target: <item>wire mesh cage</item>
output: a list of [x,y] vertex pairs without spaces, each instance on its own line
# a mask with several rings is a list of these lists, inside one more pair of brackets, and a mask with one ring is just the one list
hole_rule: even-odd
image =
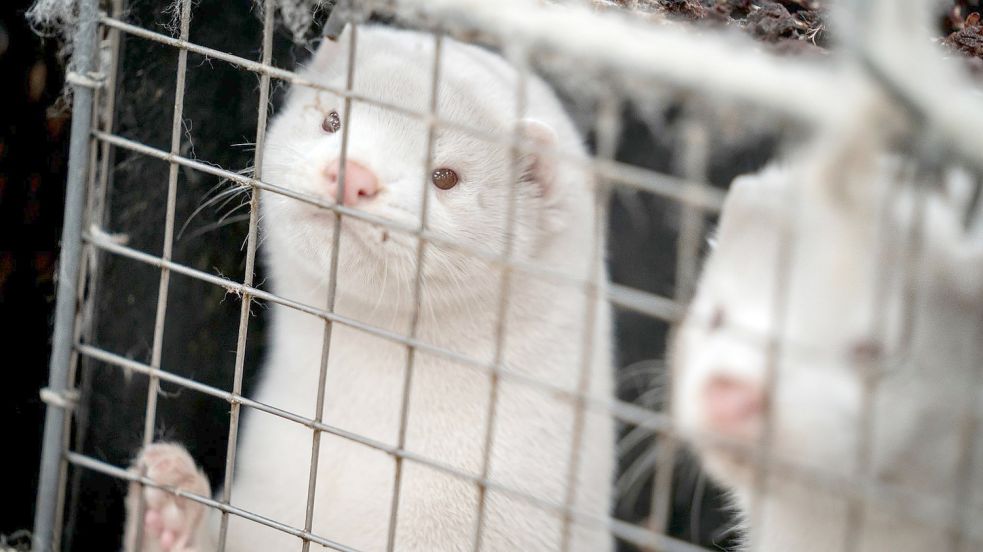
[[[50,384],[35,532],[35,550],[84,548],[81,512],[99,507],[79,482],[86,473],[118,480],[118,513],[129,483],[138,495],[127,549],[143,549],[148,488],[203,507],[213,521],[211,547],[241,551],[246,527],[262,527],[304,549],[704,550],[704,546],[737,546],[736,521],[721,497],[702,498],[707,484],[682,457],[687,441],[712,460],[729,455],[745,468],[733,477],[710,461],[714,476],[730,487],[752,545],[762,550],[916,550],[942,543],[952,550],[983,550],[975,520],[983,513],[979,211],[982,111],[971,86],[922,39],[929,2],[846,2],[841,6],[844,50],[833,59],[811,64],[744,47],[734,38],[580,4],[422,0],[343,2],[331,9],[322,51],[334,52],[334,81],[280,66],[275,55],[276,4],[256,7],[262,19],[261,38],[244,53],[217,36],[193,36],[192,0],[179,0],[164,30],[136,21],[121,1],[81,0],[70,75],[75,109]],[[211,488],[181,488],[85,442],[94,418],[116,419],[129,434],[129,455],[166,437],[159,415],[165,409],[169,425],[217,427],[226,440],[218,448],[191,450],[209,457]],[[196,116],[207,120],[208,106],[188,114],[200,73],[220,64],[254,84],[243,119],[255,132],[233,166],[200,155],[220,130],[195,128]],[[457,186],[459,174],[441,164],[449,140],[507,172],[508,194],[468,216],[495,231],[475,237],[465,227],[449,233],[436,190]],[[332,135],[340,154],[333,165],[315,169],[336,184],[333,196],[283,183],[303,153],[276,150],[298,129],[270,127],[271,105],[308,97],[319,130]],[[314,293],[275,285],[294,276],[285,267],[268,267],[274,286],[257,277],[259,249],[289,248],[293,235],[262,226],[277,216],[270,205],[304,205],[286,213],[324,222],[323,246],[299,250],[321,264],[323,283]],[[552,224],[548,208],[531,223],[523,202],[547,202],[548,188],[529,195],[520,185],[539,170],[585,182],[574,217],[557,225],[580,245],[557,258],[534,254],[551,246],[530,242],[522,224]],[[244,499],[244,458],[292,441],[242,441],[242,414],[250,431],[303,436],[302,454],[282,454],[277,470],[248,475],[277,494],[281,480],[273,471],[301,473],[303,498],[278,517],[262,501]],[[290,336],[256,325],[268,310],[316,329],[296,349],[314,346],[318,359],[295,379],[304,398],[256,395],[248,366],[296,352]],[[390,64],[383,68],[416,84],[415,93],[366,84],[376,17],[407,29],[414,60],[428,60],[410,70]],[[345,242],[367,234],[400,245],[407,273],[394,272],[391,283],[345,263]],[[367,400],[331,369],[351,342],[386,359],[385,390]],[[389,164],[411,156],[416,164],[400,185],[419,195],[408,218],[366,208],[358,194],[373,196]],[[782,516],[799,492],[836,514],[829,536],[774,536],[764,528],[789,522]],[[459,522],[433,534],[459,540],[414,541],[407,524],[427,525],[412,495],[445,485]],[[935,478],[916,468],[883,472],[880,434],[926,443],[946,473]],[[760,414],[754,438],[709,434],[687,422],[702,393],[715,393],[710,410],[728,419],[749,408]],[[561,429],[527,439],[530,462],[516,461],[516,474],[498,468],[524,453],[508,439],[509,399],[514,393],[540,408],[525,413]],[[448,82],[484,83],[465,59],[507,74],[506,89],[472,91],[496,96],[491,123],[446,103],[471,98]],[[485,286],[489,297],[460,308],[469,328],[449,336],[435,334],[440,290]],[[908,385],[922,400],[877,389],[894,385],[870,374],[924,366],[929,358],[949,367],[945,393],[920,380]],[[539,357],[509,348],[517,332],[531,330],[514,321],[523,308],[558,313]],[[583,133],[590,153],[580,143],[559,142],[526,115],[546,112],[542,91],[555,89],[578,128],[561,129],[561,137]],[[323,509],[350,507],[372,522],[363,548],[325,529]],[[789,450],[785,422],[811,406],[781,403],[831,394],[818,408],[847,411],[798,429],[814,434]],[[172,91],[158,91],[139,120],[119,120],[120,103],[155,95],[135,92],[149,71],[176,71]],[[548,515],[551,535],[509,542],[503,508],[519,519]],[[370,451],[351,464],[363,471],[324,481],[324,467],[344,445]],[[401,142],[351,133],[362,116],[413,133]],[[726,328],[730,339],[753,344],[756,390],[747,397],[741,347],[709,339]],[[227,414],[218,424],[169,400],[185,393],[206,398]],[[182,312],[210,308],[225,310],[221,328],[185,324],[173,329]],[[793,161],[724,193],[738,172],[760,168],[777,151]],[[427,429],[427,415],[420,412],[420,386],[434,385],[434,409],[450,408],[446,422]],[[225,218],[195,228],[187,221],[209,206],[235,204]],[[129,66],[123,47],[146,48],[159,66]],[[815,437],[849,436],[857,441],[844,449],[812,449]],[[427,270],[453,272],[463,262],[474,281],[446,284]],[[719,216],[718,242],[701,281],[701,260]],[[197,243],[197,236],[221,229],[221,254]],[[717,361],[739,365],[708,380],[693,380]],[[97,402],[100,385],[120,387],[123,400]],[[931,531],[897,532],[898,548],[877,536],[894,532],[895,523]],[[848,338],[849,360],[841,360],[841,328],[867,327]],[[218,367],[200,367],[203,349],[222,350]],[[350,290],[363,290],[376,304],[354,309]],[[377,432],[365,413],[385,412],[388,432]],[[533,466],[540,445],[561,463]],[[479,44],[479,58],[460,58],[462,44]],[[333,404],[358,413],[355,419],[333,417]],[[141,417],[119,422],[125,407],[139,406]],[[722,143],[742,159],[720,161]],[[103,332],[107,316],[128,330]],[[518,361],[543,358],[550,371]],[[831,368],[849,365],[850,384]],[[155,143],[147,128],[170,129]],[[208,98],[202,106],[243,99]],[[803,378],[799,366],[822,365]],[[784,479],[798,481],[789,499]],[[180,195],[196,198],[185,211]]]

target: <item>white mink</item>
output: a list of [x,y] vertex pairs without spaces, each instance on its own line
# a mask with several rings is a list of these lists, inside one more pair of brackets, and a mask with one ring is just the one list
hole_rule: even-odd
[[[453,170],[459,181],[450,189],[437,189],[426,173],[427,122],[355,99],[349,121],[344,121],[344,100],[329,93],[295,85],[269,129],[262,167],[262,181],[332,202],[345,124],[349,125],[345,206],[413,228],[419,223],[422,189],[429,195],[429,232],[491,256],[503,253],[509,188],[513,179],[511,148],[441,126],[436,133],[432,168]],[[516,269],[510,279],[503,356],[505,369],[573,392],[577,388],[585,335],[590,333],[589,394],[604,401],[612,397],[611,324],[607,304],[587,297],[582,287],[559,283]],[[595,240],[594,190],[587,171],[545,154],[521,153],[516,197],[514,258],[606,286],[602,240]],[[554,504],[564,504],[576,408],[571,398],[503,376],[499,385],[489,476],[492,482]],[[406,451],[479,478],[492,381],[487,371],[422,349],[416,351],[406,434]],[[333,327],[324,393],[323,423],[394,448],[398,443],[401,397],[408,355],[406,346],[337,322]],[[492,365],[495,355],[501,272],[493,264],[433,242],[425,248],[418,340]],[[328,432],[321,437],[312,533],[359,550],[385,550],[395,467],[393,456]],[[336,311],[343,316],[405,336],[411,326],[417,242],[413,236],[345,216],[338,257]],[[232,505],[294,527],[304,527],[313,431],[297,423],[245,408],[232,493]],[[276,295],[321,308],[327,306],[334,214],[272,192],[261,193],[263,254]],[[404,461],[395,548],[402,551],[472,550],[479,496],[478,485],[411,460]],[[515,127],[517,71],[499,55],[446,38],[443,43],[437,116],[499,136],[510,136]],[[429,110],[434,39],[431,35],[376,26],[358,27],[353,92],[422,113]],[[255,400],[314,419],[325,323],[319,318],[273,303],[269,346]],[[563,524],[561,512],[536,506],[524,499],[492,488],[487,494],[483,551],[542,551],[559,549]],[[574,508],[597,519],[609,514],[614,463],[614,426],[608,414],[589,410],[584,420]],[[577,132],[552,91],[540,79],[530,75],[521,131],[530,142],[585,160],[587,153]],[[219,514],[209,510],[206,523],[194,524],[199,510],[153,493],[145,550],[182,549],[173,543],[186,536],[191,550],[211,550],[218,532]],[[291,550],[301,546],[300,538],[231,515],[226,551]],[[350,28],[335,42],[325,41],[301,73],[302,77],[344,90]],[[163,480],[203,483],[188,455],[178,446],[163,467],[147,456],[161,456],[158,443],[143,452],[137,462]],[[610,551],[614,543],[603,524],[574,524],[572,551]],[[584,332],[588,301],[594,301],[594,327]],[[128,541],[132,540],[137,519],[128,522]]]
[[[962,228],[968,204],[969,177],[961,171],[948,171],[937,188],[920,181],[916,193],[910,169],[896,159],[873,156],[832,168],[800,159],[736,179],[725,203],[714,249],[706,262],[691,309],[673,344],[674,417],[712,477],[730,491],[742,521],[746,549],[767,552],[826,552],[846,549],[852,516],[857,527],[851,549],[860,552],[954,550],[953,523],[966,522],[967,535],[958,551],[983,550],[983,436],[977,420],[974,449],[963,455],[969,418],[983,416],[983,280],[983,245],[978,228]],[[875,382],[867,475],[901,494],[851,510],[846,489],[825,487],[808,475],[825,474],[848,479],[858,474],[865,381]],[[745,451],[759,443],[768,409],[773,420],[769,448],[775,459],[756,503],[754,465]],[[769,336],[775,322],[779,265],[784,263],[785,307],[772,394],[767,394]],[[791,232],[787,259],[780,254],[783,232]],[[921,243],[912,243],[909,236],[921,228]]]

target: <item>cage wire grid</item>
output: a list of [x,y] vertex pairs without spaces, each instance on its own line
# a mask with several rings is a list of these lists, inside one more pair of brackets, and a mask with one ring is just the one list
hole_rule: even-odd
[[[312,543],[343,552],[354,549],[312,532],[320,439],[326,433],[384,452],[396,462],[387,538],[389,551],[399,547],[395,531],[404,462],[413,462],[477,485],[479,495],[473,549],[481,549],[486,490],[501,491],[563,516],[563,550],[569,549],[572,523],[604,524],[616,538],[648,549],[686,552],[703,549],[666,535],[677,437],[667,405],[658,411],[614,398],[592,396],[587,391],[596,301],[586,300],[583,346],[575,391],[508,369],[502,355],[511,273],[519,272],[583,290],[585,296],[672,323],[679,322],[695,281],[705,216],[720,211],[724,194],[705,183],[708,150],[706,131],[695,123],[684,130],[683,179],[616,161],[621,97],[606,97],[597,110],[597,153],[587,161],[523,141],[520,129],[530,57],[540,49],[552,49],[610,70],[640,74],[699,91],[716,93],[781,112],[820,128],[854,110],[869,81],[847,72],[807,67],[754,52],[733,52],[731,44],[712,36],[694,37],[672,28],[654,30],[622,18],[598,16],[577,6],[561,13],[534,2],[511,0],[500,5],[480,1],[418,0],[342,3],[336,10],[352,22],[345,89],[329,87],[272,65],[275,2],[264,2],[261,58],[259,62],[189,42],[192,0],[181,0],[177,38],[124,22],[122,0],[113,0],[110,13],[100,12],[98,0],[81,0],[70,81],[74,91],[69,176],[49,386],[41,394],[48,404],[33,545],[35,550],[59,550],[69,465],[169,492],[221,511],[219,550],[224,550],[230,514],[297,536],[306,552]],[[511,186],[506,217],[506,243],[503,254],[489,254],[438,236],[428,228],[428,194],[424,193],[419,224],[405,225],[342,204],[349,121],[354,102],[361,102],[424,121],[427,125],[426,166],[420,185],[426,191],[436,129],[449,128],[510,147],[514,182],[518,177],[518,155],[530,152],[581,165],[595,176],[594,241],[603,240],[606,190],[621,185],[677,202],[682,206],[675,296],[665,297],[613,283],[600,283],[594,273],[581,278],[512,257],[517,187]],[[272,78],[343,97],[340,187],[334,203],[181,155],[188,53],[227,63],[260,76],[254,174],[261,174]],[[80,356],[149,376],[142,444],[153,442],[159,384],[165,381],[230,403],[230,417],[223,489],[219,500],[160,485],[146,476],[71,450],[70,436]],[[549,501],[501,484],[489,477],[498,384],[504,379],[547,391],[575,405],[574,430],[565,496]],[[477,475],[405,449],[410,388],[417,353],[439,356],[490,376],[491,388],[481,471]],[[327,362],[335,323],[402,345],[407,349],[397,444],[392,445],[327,424],[322,420]],[[607,411],[616,420],[652,430],[660,439],[649,527],[638,526],[610,516],[600,518],[574,508],[582,420],[587,410]],[[502,269],[495,355],[489,363],[418,339],[422,272],[426,248],[433,244],[480,258]],[[414,308],[408,333],[393,332],[333,312],[342,217],[349,217],[417,238]],[[311,428],[312,449],[304,528],[293,527],[232,505],[231,496],[240,414],[243,406]],[[325,325],[314,416],[288,411],[242,396],[243,370],[251,303],[256,299],[277,304],[320,318]],[[944,106],[925,92],[959,80],[944,72],[936,80],[909,77],[885,51],[901,47],[913,57],[933,55],[928,47],[911,38],[917,22],[882,17],[928,2],[880,0],[868,3],[861,0],[850,3],[850,12],[874,29],[871,38],[854,42],[848,50],[872,80],[960,148],[964,161],[979,168],[983,161],[963,137],[982,127],[979,114],[958,109],[973,102],[965,95],[948,90]],[[307,305],[262,290],[255,284],[259,191],[291,198],[336,213],[327,304]],[[170,275],[178,274],[227,289],[241,298],[232,390],[219,389],[166,371],[161,365]],[[178,172],[183,167],[250,188],[244,279],[240,282],[182,265],[172,259]],[[506,53],[519,71],[513,131],[502,136],[442,118],[437,110],[443,36],[472,36],[475,31],[512,39]],[[353,92],[359,16],[371,10],[391,14],[433,32],[435,48],[430,74],[429,111],[419,112]],[[99,252],[133,260],[160,270],[151,359],[145,364],[85,342],[97,284],[93,268]],[[178,49],[170,148],[165,151],[113,133],[120,38],[123,34]],[[112,155],[115,148],[164,161],[169,165],[163,251],[158,257],[125,245],[101,229]],[[781,470],[842,493],[859,506],[871,500],[902,500],[922,517],[938,517],[936,503],[878,481],[837,477],[796,467],[770,455],[767,438],[754,446],[725,443],[752,455],[758,467],[757,497],[761,496],[765,470]],[[781,340],[782,283],[778,284],[776,325],[764,338],[768,344],[769,389],[774,389],[780,348],[796,347]],[[98,43],[103,32],[110,54],[101,67]],[[656,53],[669,49],[681,53],[671,59]],[[835,97],[846,90],[847,101],[830,102]],[[971,431],[963,444],[972,448]],[[862,524],[859,508],[853,525]]]

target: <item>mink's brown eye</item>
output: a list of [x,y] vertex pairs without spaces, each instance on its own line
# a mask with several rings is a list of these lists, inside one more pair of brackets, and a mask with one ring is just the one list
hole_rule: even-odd
[[333,133],[338,131],[341,127],[341,120],[337,110],[333,110],[323,119],[322,126],[323,130],[328,133]]
[[450,169],[440,168],[433,171],[431,175],[431,180],[434,185],[440,189],[447,190],[454,187],[458,183],[459,178],[456,172]]

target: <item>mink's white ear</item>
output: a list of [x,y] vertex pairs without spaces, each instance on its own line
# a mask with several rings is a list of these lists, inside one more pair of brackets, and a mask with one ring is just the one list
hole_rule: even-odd
[[334,38],[324,37],[321,42],[310,63],[310,67],[314,68],[320,71],[325,71],[333,67],[342,67],[346,61],[351,38],[351,24],[347,23],[340,34]]
[[525,119],[520,122],[520,131],[524,145],[537,151],[525,151],[520,154],[521,172],[521,182],[534,188],[533,193],[542,199],[542,206],[540,222],[542,229],[548,234],[560,233],[569,222],[569,214],[563,206],[563,197],[559,190],[560,166],[556,155],[559,138],[555,130],[544,122],[533,119]]
[[[555,182],[557,161],[555,157],[541,151],[533,151],[531,152],[523,152],[520,156],[523,172],[523,180],[535,183],[539,188],[539,193],[543,198],[552,199],[555,194]],[[520,122],[520,131],[525,145],[540,150],[549,150],[556,147],[558,140],[558,136],[554,129],[545,123],[534,119],[525,119]]]
[[792,181],[794,174],[791,170],[782,164],[772,164],[754,173],[739,176],[732,181],[722,208],[716,234],[717,240],[727,240],[728,236],[742,234],[751,226],[760,226],[763,220],[774,220],[782,218],[782,213],[791,207],[789,191],[794,185]]

